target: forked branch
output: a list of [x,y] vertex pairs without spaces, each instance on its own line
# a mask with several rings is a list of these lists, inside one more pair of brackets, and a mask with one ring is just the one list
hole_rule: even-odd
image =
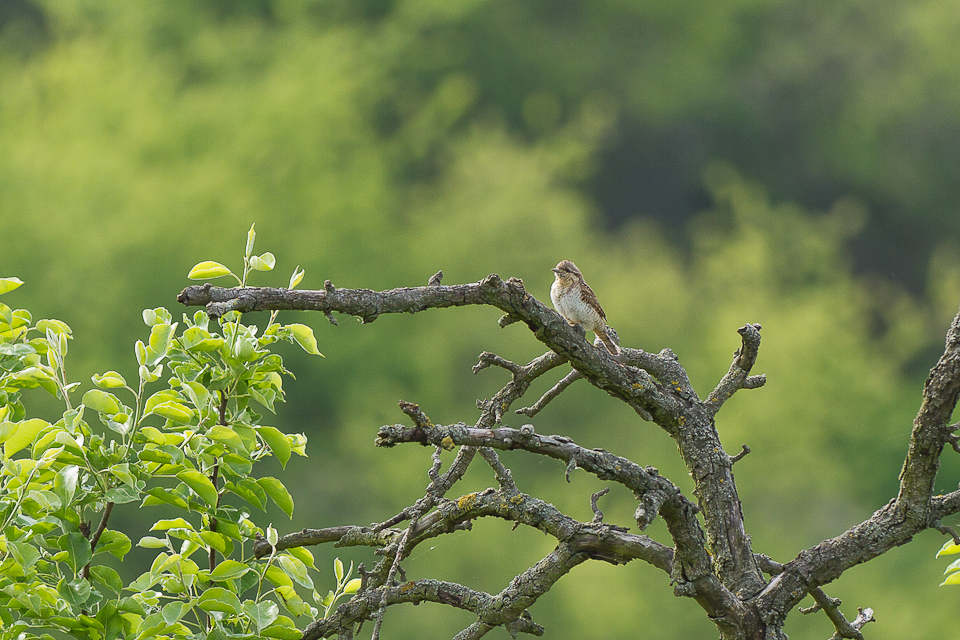
[[[323,291],[292,291],[284,289],[223,289],[206,285],[186,288],[177,299],[187,305],[204,305],[213,318],[234,311],[290,309],[349,314],[369,323],[381,315],[469,305],[488,305],[503,311],[500,326],[523,322],[550,351],[523,366],[485,352],[475,370],[495,365],[510,372],[512,378],[493,398],[480,402],[481,415],[475,426],[433,424],[416,405],[402,405],[415,424],[381,426],[376,443],[384,447],[412,441],[436,447],[428,492],[415,504],[377,526],[309,530],[282,537],[277,548],[334,541],[338,545],[365,544],[381,548],[383,557],[375,570],[364,573],[366,588],[329,618],[312,624],[305,638],[331,634],[352,638],[353,626],[394,602],[439,601],[473,611],[479,619],[456,637],[480,638],[496,625],[527,633],[541,633],[525,609],[574,565],[591,558],[618,563],[639,558],[671,574],[676,594],[694,598],[720,630],[722,640],[783,640],[782,625],[787,615],[809,593],[834,623],[838,638],[860,638],[860,629],[874,618],[870,609],[861,609],[856,619],[848,622],[820,588],[851,567],[874,558],[930,527],[955,535],[940,519],[960,512],[960,490],[941,496],[933,496],[940,455],[946,444],[960,451],[960,444],[949,421],[960,395],[960,313],[949,328],[944,353],[928,378],[901,474],[898,495],[865,521],[806,550],[783,566],[755,553],[746,532],[732,467],[750,448],[730,457],[722,446],[714,419],[720,409],[738,390],[762,387],[766,377],[752,374],[760,348],[760,324],[747,324],[740,328],[741,344],[727,373],[704,401],[699,399],[677,357],[667,348],[657,355],[624,346],[618,360],[589,343],[561,317],[525,291],[521,281],[491,275],[476,283],[447,286],[436,275],[430,285],[377,292],[367,289],[338,289],[328,282]],[[694,483],[695,503],[655,470],[601,450],[587,450],[561,436],[540,436],[530,424],[518,429],[498,428],[511,405],[524,395],[533,380],[567,361],[573,370],[533,405],[517,411],[532,417],[580,377],[628,405],[641,417],[653,420],[674,439]],[[558,539],[558,549],[515,578],[498,596],[475,591],[459,585],[430,580],[396,583],[402,559],[420,542],[468,526],[477,517],[496,517],[539,528]],[[519,491],[494,450],[509,449],[549,456],[566,463],[567,473],[578,468],[629,488],[639,501],[635,520],[643,530],[658,514],[666,523],[674,548],[600,522],[582,523]],[[443,496],[461,478],[478,451],[491,466],[499,487],[449,500]],[[441,474],[439,451],[460,447],[447,473]],[[257,555],[271,552],[269,543],[258,541]],[[411,521],[403,531],[393,527],[405,519]]]

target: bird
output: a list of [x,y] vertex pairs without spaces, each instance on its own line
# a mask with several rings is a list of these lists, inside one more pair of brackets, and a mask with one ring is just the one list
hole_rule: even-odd
[[613,338],[614,332],[606,323],[606,316],[593,291],[586,283],[581,272],[571,260],[562,260],[552,270],[555,274],[555,280],[551,287],[551,299],[556,310],[568,323],[594,332],[611,355],[618,356],[621,352]]

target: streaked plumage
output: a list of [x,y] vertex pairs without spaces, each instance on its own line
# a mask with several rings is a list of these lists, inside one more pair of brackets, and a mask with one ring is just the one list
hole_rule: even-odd
[[555,274],[555,280],[551,288],[551,299],[554,306],[561,316],[572,325],[579,325],[585,330],[593,331],[612,355],[620,355],[620,350],[609,334],[605,314],[594,292],[585,282],[582,274],[571,260],[563,260],[552,270]]

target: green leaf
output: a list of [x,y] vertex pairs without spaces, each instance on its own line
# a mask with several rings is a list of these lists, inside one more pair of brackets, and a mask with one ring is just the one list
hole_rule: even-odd
[[105,586],[115,593],[119,595],[123,589],[124,585],[117,571],[110,567],[103,565],[96,565],[91,567],[91,574],[94,580]]
[[54,319],[42,319],[36,323],[35,328],[45,334],[49,330],[50,330],[57,334],[64,334],[68,336],[72,336],[72,330],[65,322]]
[[177,601],[173,602],[170,602],[161,609],[161,615],[165,623],[169,625],[173,625],[177,622],[194,607],[191,603]]
[[13,433],[4,443],[4,454],[8,458],[32,443],[34,439],[41,430],[49,426],[49,423],[39,418],[34,418],[17,423],[16,429]]
[[[42,469],[48,469],[56,460],[60,454],[64,452],[65,448],[64,446],[47,448],[37,462],[37,468]],[[72,438],[65,432],[61,431],[55,434],[59,440],[62,436],[68,438]],[[57,494],[51,494],[55,496]]]
[[148,506],[158,504],[169,504],[185,510],[189,508],[187,502],[181,497],[168,489],[160,487],[154,487],[147,491],[148,497],[144,499],[143,506]]
[[938,586],[953,585],[960,584],[960,572],[953,572]]
[[81,607],[91,596],[91,585],[86,579],[78,578],[68,582],[65,578],[60,580],[57,586],[58,593],[68,602],[72,605],[77,608]]
[[149,366],[153,366],[159,363],[167,354],[175,331],[178,323],[171,324],[157,324],[152,327],[147,350],[148,357],[145,364]]
[[101,375],[99,374],[92,375],[92,382],[98,387],[102,389],[119,388],[126,386],[126,382],[122,375],[114,371],[109,371]]
[[139,491],[132,487],[125,485],[120,486],[108,489],[105,493],[105,499],[116,504],[124,504],[140,499]]
[[212,587],[203,592],[198,598],[197,605],[205,611],[218,611],[236,614],[242,609],[241,604],[237,596],[228,590],[221,587]]
[[101,605],[99,610],[96,614],[96,618],[104,626],[103,638],[114,639],[118,638],[123,634],[124,621],[117,608],[112,602],[106,602]]
[[271,499],[291,518],[294,508],[294,503],[290,494],[284,485],[277,478],[269,477],[258,478],[256,482],[260,485]]
[[274,585],[277,586],[292,586],[293,582],[285,572],[277,566],[271,563],[264,572],[264,578]]
[[57,538],[58,547],[67,552],[67,556],[66,560],[71,569],[76,573],[85,565],[91,561],[93,556],[88,539],[78,532],[71,532]]
[[194,381],[185,381],[182,386],[183,390],[187,395],[193,404],[199,409],[203,409],[206,405],[209,398],[209,391],[202,385]]
[[132,597],[123,597],[118,601],[117,606],[118,610],[123,612],[130,613],[140,616],[145,616],[146,612],[141,603]]
[[257,426],[255,428],[259,436],[265,441],[284,469],[291,455],[292,448],[289,440],[287,436],[279,430],[274,427],[268,426]]
[[170,626],[165,623],[160,613],[155,613],[144,618],[136,628],[137,634],[135,640],[146,640],[150,638],[155,638],[167,631]]
[[152,327],[158,324],[170,324],[172,320],[172,315],[168,310],[162,307],[160,307],[153,309],[144,309],[142,313],[143,320],[147,327]]
[[256,236],[255,227],[255,223],[251,225],[251,226],[248,232],[247,237],[245,249],[245,257],[251,257],[254,246]]
[[154,382],[158,379],[162,373],[163,364],[159,364],[152,370],[145,365],[141,364],[139,367],[138,372],[140,379],[147,383]]
[[190,351],[210,351],[220,349],[225,343],[223,339],[218,337],[212,337],[210,333],[205,329],[201,327],[191,327],[184,331],[182,338],[184,348]]
[[265,510],[267,497],[266,493],[260,485],[250,478],[243,478],[237,484],[229,481],[225,483],[225,488],[243,499],[250,504],[262,510]]
[[137,544],[138,547],[145,548],[169,548],[169,544],[165,539],[161,539],[153,536],[143,536]]
[[191,530],[194,530],[193,525],[189,522],[182,518],[176,518],[172,519],[163,519],[156,522],[150,529],[151,531],[160,530],[167,530],[175,528],[179,528]]
[[166,401],[156,405],[148,412],[145,415],[153,414],[175,422],[185,423],[190,422],[195,413],[187,406],[175,401]]
[[314,558],[311,552],[304,547],[294,547],[286,550],[290,555],[300,560],[305,566],[316,569]]
[[136,479],[130,471],[130,467],[129,463],[121,463],[110,466],[108,470],[111,474],[125,484],[132,487],[136,487]]
[[228,520],[226,514],[221,514],[220,518],[218,521],[218,529],[217,533],[241,542],[245,540],[244,536],[242,536],[238,525]]
[[109,415],[114,415],[120,412],[122,408],[120,401],[113,394],[97,389],[91,389],[85,393],[82,399],[83,404],[101,413]]
[[138,340],[135,344],[135,353],[138,364],[141,366],[145,365],[147,354],[146,347],[142,341]]
[[247,337],[239,337],[234,346],[234,353],[239,360],[243,361],[247,361],[254,358],[256,355],[256,341]]
[[295,581],[301,585],[309,589],[313,589],[314,587],[312,580],[309,576],[305,565],[297,559],[285,554],[276,557],[276,561],[283,571]]
[[182,334],[181,338],[184,348],[189,350],[195,345],[211,337],[211,334],[205,328],[197,326],[189,327]]
[[315,355],[323,355],[318,351],[317,344],[312,328],[302,324],[296,323],[285,326],[290,331],[294,339],[308,354]]
[[342,582],[344,575],[344,568],[342,560],[338,556],[334,561],[334,572],[338,582]]
[[249,263],[252,268],[259,271],[271,271],[275,266],[276,261],[274,256],[271,252],[267,252],[258,256],[250,256]]
[[241,477],[249,475],[252,470],[253,463],[249,459],[239,455],[231,453],[227,453],[220,459],[223,464],[221,469],[236,476]]
[[205,435],[210,439],[221,443],[242,451],[246,451],[243,442],[238,434],[233,430],[228,427],[220,425],[215,425],[208,430]]
[[155,559],[150,569],[151,576],[158,576],[162,574],[171,567],[175,566],[180,562],[181,558],[178,554],[172,554],[160,553]]
[[247,600],[242,605],[242,612],[249,618],[256,628],[258,632],[272,624],[277,620],[279,612],[279,608],[277,604],[270,601],[264,601],[257,603]]
[[344,588],[343,593],[348,594],[352,594],[357,592],[362,584],[362,580],[359,578],[354,578],[348,582]]
[[285,607],[292,613],[297,616],[306,615],[310,615],[310,607],[302,599],[292,587],[286,586],[277,586],[275,592],[282,600]]
[[187,558],[197,551],[203,548],[204,546],[195,541],[190,539],[184,539],[181,545],[180,551],[180,555],[185,558]]
[[936,558],[945,555],[952,555],[960,553],[960,545],[957,545],[951,540],[944,543],[944,544],[938,552]]
[[52,369],[43,365],[25,368],[8,380],[8,385],[25,388],[35,388],[39,386],[45,389],[52,395],[57,396],[59,392],[55,379],[52,374]]
[[226,266],[214,261],[203,261],[194,266],[187,275],[188,279],[198,280],[209,279],[213,279],[229,275],[233,275],[231,271]]
[[267,529],[267,533],[266,537],[270,545],[275,548],[277,544],[279,539],[279,535],[276,529],[272,526],[272,522]]
[[218,492],[208,477],[199,471],[190,470],[177,473],[176,477],[186,484],[204,500],[210,507],[216,507],[218,500]]
[[944,571],[944,575],[951,572],[960,570],[960,559],[954,561],[949,565],[948,565]]
[[166,440],[163,433],[157,428],[150,426],[145,426],[140,430],[139,435],[146,439],[147,442],[149,442],[160,445],[166,444]]
[[8,550],[12,553],[15,560],[20,564],[23,569],[28,569],[34,565],[41,555],[40,551],[30,543],[12,542],[7,542]]
[[293,289],[301,282],[304,276],[305,271],[301,269],[299,265],[298,265],[291,276],[288,288]]
[[226,559],[221,562],[210,574],[209,578],[213,581],[225,581],[237,578],[251,570],[249,566],[231,559]]
[[19,278],[15,277],[5,277],[0,279],[0,294],[3,294],[13,290],[24,284]]
[[121,561],[132,547],[131,539],[123,532],[107,529],[101,534],[94,554],[110,553]]
[[172,528],[167,530],[169,537],[192,541],[201,546],[205,546],[199,534],[191,528]]
[[[206,531],[200,531],[199,537],[205,546],[211,547],[215,549],[225,556],[229,555],[233,547],[233,543],[222,534],[218,532]],[[217,525],[223,525],[222,520]]]
[[292,620],[284,616],[278,616],[278,623],[271,626],[265,629],[261,630],[260,635],[266,638],[274,638],[278,640],[298,640],[302,637],[302,633],[296,628]]
[[0,443],[6,442],[17,430],[19,426],[18,423],[4,421],[0,423]]
[[72,501],[76,491],[79,474],[79,467],[76,465],[69,465],[62,468],[57,474],[54,479],[54,491],[61,499],[63,504],[67,505]]

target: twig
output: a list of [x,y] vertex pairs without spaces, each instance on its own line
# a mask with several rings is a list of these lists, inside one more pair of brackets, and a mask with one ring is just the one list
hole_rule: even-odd
[[591,495],[591,507],[594,514],[593,523],[596,524],[602,523],[604,515],[603,513],[599,508],[597,503],[599,498],[609,493],[609,487],[606,487],[598,491]]
[[[800,613],[807,614],[814,613],[822,610],[835,626],[836,632],[830,640],[838,640],[842,638],[858,640],[863,640],[863,636],[858,630],[868,622],[873,621],[872,609],[858,608],[858,617],[852,622],[848,621],[840,611],[839,607],[842,603],[840,599],[830,597],[818,586],[809,592],[816,604],[810,607],[800,609]],[[865,614],[869,614],[869,619],[866,619]]]
[[704,402],[704,406],[711,415],[715,415],[724,403],[740,389],[754,389],[763,386],[767,380],[764,375],[750,376],[750,372],[756,361],[760,343],[760,324],[746,324],[737,331],[742,337],[742,346],[734,353],[734,360],[730,368]]
[[570,372],[549,390],[541,396],[533,406],[517,409],[515,413],[533,417],[539,413],[547,404],[555,398],[574,382],[582,377],[579,371],[575,370]]
[[432,422],[423,412],[417,404],[408,402],[402,400],[398,403],[401,410],[407,415],[413,419],[418,428],[428,428],[432,426]]
[[[953,433],[951,433],[945,436],[945,441],[950,444],[953,449],[958,453],[960,453],[960,437]],[[950,428],[951,431],[955,430],[953,424]]]
[[942,524],[940,520],[935,520],[930,527],[946,535],[951,536],[953,540],[955,545],[960,545],[960,536],[952,527]]
[[481,411],[481,415],[476,424],[480,427],[492,428],[496,424],[500,424],[504,414],[509,410],[510,406],[526,392],[533,381],[548,371],[566,362],[566,358],[560,356],[553,351],[549,351],[525,365],[519,365],[489,352],[484,352],[480,355],[478,364],[473,367],[473,372],[476,373],[490,366],[497,366],[511,372],[511,380],[490,399],[477,401],[477,406]]
[[754,556],[758,566],[763,572],[769,575],[777,575],[783,572],[784,568],[783,565],[775,561],[767,555],[756,553]]
[[[411,530],[416,526],[417,520],[413,519],[407,529],[402,536],[397,545],[393,561],[384,584],[388,586],[392,585],[395,577],[400,567],[400,562],[406,551],[406,546]],[[370,640],[379,640],[379,636],[383,618],[388,604],[386,597],[386,591],[384,591],[384,596],[376,613],[374,627]]]
[[511,471],[502,464],[496,452],[492,448],[484,447],[479,449],[481,455],[494,471],[496,479],[502,490],[509,492],[517,492],[517,488],[512,477]]

